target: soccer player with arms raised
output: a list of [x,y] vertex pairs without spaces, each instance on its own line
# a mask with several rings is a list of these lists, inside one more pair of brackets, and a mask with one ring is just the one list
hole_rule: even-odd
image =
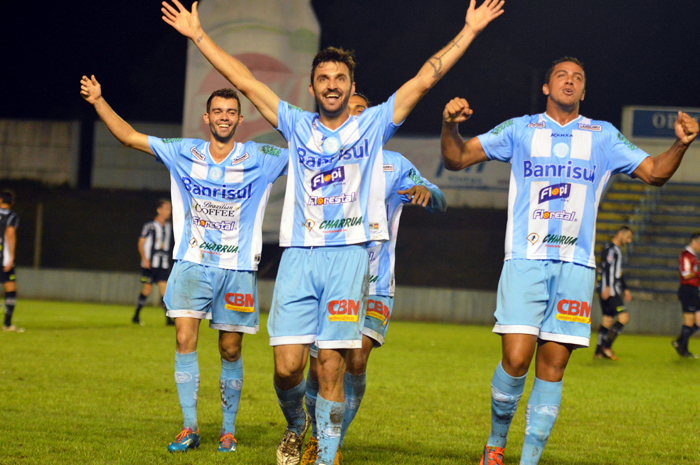
[[368,109],[358,118],[348,114],[348,100],[354,92],[354,62],[351,54],[336,48],[323,49],[313,60],[309,91],[315,98],[320,110],[318,114],[305,112],[282,101],[241,63],[219,48],[201,28],[195,1],[191,12],[174,0],[175,7],[163,2],[164,20],[193,42],[218,71],[246,96],[290,144],[289,174],[281,224],[280,245],[286,248],[279,269],[268,326],[275,359],[275,387],[288,427],[277,451],[278,464],[295,465],[299,462],[301,445],[310,422],[303,408],[305,386],[303,374],[310,345],[315,341],[319,348],[319,393],[316,405],[319,450],[317,464],[331,465],[336,454],[345,407],[343,385],[346,350],[360,348],[362,341],[361,331],[369,276],[366,242],[388,240],[382,148],[418,102],[458,60],[479,32],[502,13],[503,0],[487,0],[477,9],[474,0],[470,2],[464,27],[454,40],[426,62],[415,77],[408,81],[385,103]]
[[520,463],[526,465],[538,463],[559,411],[561,400],[563,375],[573,349],[588,346],[590,337],[590,309],[595,277],[595,227],[598,204],[606,183],[615,173],[625,173],[654,186],[664,185],[677,169],[685,152],[698,133],[698,122],[680,111],[674,125],[677,139],[667,151],[653,158],[633,145],[609,123],[585,118],[578,113],[585,94],[586,78],[582,63],[575,58],[565,57],[556,61],[546,74],[543,92],[547,97],[546,112],[508,120],[486,134],[464,141],[458,133],[458,124],[467,120],[472,113],[466,100],[459,98],[451,100],[444,109],[441,140],[443,161],[447,169],[456,171],[491,159],[512,164],[505,248],[505,261],[499,283],[495,331],[502,336],[502,360],[496,368],[492,381],[492,428],[480,463],[487,465],[501,465],[511,421],[524,390],[525,380],[531,360],[535,356],[535,379],[527,407],[525,438]]
[[[365,392],[368,360],[372,350],[383,346],[392,314],[395,288],[395,250],[400,218],[404,204],[409,203],[425,207],[430,213],[445,212],[447,207],[445,197],[439,188],[425,179],[410,161],[398,153],[384,150],[384,172],[386,180],[386,208],[390,239],[383,242],[370,242],[367,247],[370,257],[370,283],[366,311],[362,333],[362,347],[348,351],[346,358],[346,372],[344,376],[345,410],[341,431],[340,441],[334,465],[340,464],[341,459],[340,450],[349,427],[358,411]],[[304,450],[300,465],[314,465],[318,452],[318,431],[314,416],[319,386],[318,381],[317,366],[318,348],[312,344],[310,351],[311,358],[306,384],[305,404],[309,413],[312,417],[312,435]],[[349,111],[351,116],[358,116],[370,106],[369,101],[363,95],[356,93],[349,99]]]
[[219,330],[219,349],[221,357],[220,387],[223,418],[218,451],[224,452],[236,451],[235,424],[243,384],[242,343],[243,334],[257,334],[259,322],[257,291],[257,270],[262,247],[262,222],[272,184],[280,176],[286,174],[287,158],[286,150],[253,142],[240,143],[234,140],[236,129],[243,121],[238,93],[231,88],[214,91],[208,100],[203,118],[210,131],[209,140],[187,139],[162,139],[139,133],[117,115],[102,96],[100,85],[94,77],[82,76],[81,94],[94,108],[111,133],[125,145],[154,156],[170,170],[175,239],[174,256],[176,262],[169,276],[164,299],[168,309],[167,316],[175,319],[176,338],[175,381],[183,418],[183,428],[167,449],[172,452],[184,452],[201,444],[197,420],[197,402],[200,376],[197,352],[199,326],[202,319],[210,319],[210,328]]

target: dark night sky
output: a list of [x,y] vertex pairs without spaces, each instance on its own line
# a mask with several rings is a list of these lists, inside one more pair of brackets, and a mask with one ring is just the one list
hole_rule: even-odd
[[[589,88],[581,112],[588,117],[607,120],[619,127],[622,105],[666,105],[700,107],[700,2],[696,0],[539,0],[535,1],[507,0],[504,14],[480,35],[453,70],[421,101],[398,134],[439,134],[441,110],[449,99],[458,95],[467,98],[476,112],[465,133],[483,132],[510,117],[544,110],[544,100],[540,90],[544,72],[553,59],[572,54],[585,62]],[[108,1],[55,2],[42,8],[35,3],[14,1],[2,9],[10,14],[4,18],[1,118],[63,119],[94,118],[93,110],[79,97],[79,80],[82,74],[95,74],[102,83],[105,96],[120,115],[130,121],[181,122],[186,60],[186,40],[161,20],[159,0]],[[418,71],[423,62],[453,38],[462,26],[468,2],[452,0],[312,0],[322,29],[321,46],[334,45],[354,49],[359,63],[356,78],[359,88],[377,102],[385,99]]]

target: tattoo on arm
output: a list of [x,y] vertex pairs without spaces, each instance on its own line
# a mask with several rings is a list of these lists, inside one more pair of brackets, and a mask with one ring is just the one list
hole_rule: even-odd
[[453,40],[450,46],[445,50],[443,54],[439,56],[434,56],[429,59],[428,62],[434,69],[434,78],[438,78],[441,77],[442,68],[443,68],[442,58],[454,48],[460,48],[459,43],[464,36],[460,36]]
[[198,43],[202,40],[203,40],[203,36],[199,36],[196,40],[195,42]]

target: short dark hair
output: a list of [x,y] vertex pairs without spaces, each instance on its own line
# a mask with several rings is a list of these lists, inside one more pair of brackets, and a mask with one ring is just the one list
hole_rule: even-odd
[[629,226],[623,225],[618,229],[617,233],[624,232],[628,232],[626,231],[632,232],[631,228]]
[[312,85],[314,80],[314,73],[316,68],[321,64],[330,62],[343,63],[348,67],[351,83],[354,82],[354,72],[356,64],[354,60],[354,51],[349,51],[331,46],[324,49],[317,53],[313,59],[310,79]]
[[555,67],[560,63],[569,62],[574,63],[581,67],[585,75],[585,71],[583,63],[577,58],[568,56],[564,56],[554,61],[551,66],[548,70],[545,76],[545,84],[548,84],[550,80]]
[[239,114],[241,114],[241,105],[239,96],[236,90],[232,88],[223,88],[215,91],[211,94],[207,101],[206,108],[207,113],[209,113],[211,107],[211,103],[214,97],[220,97],[226,99],[234,99],[237,101]]
[[165,203],[172,203],[170,199],[164,198],[162,198],[158,200],[157,205],[157,209],[161,208]]
[[367,96],[363,93],[359,92],[355,92],[353,95],[353,96],[357,96],[366,101],[367,107],[369,107],[371,106],[371,102]]
[[9,205],[13,205],[15,195],[13,191],[9,189],[7,189],[0,192],[0,198],[2,202]]
[[700,232],[697,232],[692,234],[690,240],[691,242],[699,238],[700,238]]

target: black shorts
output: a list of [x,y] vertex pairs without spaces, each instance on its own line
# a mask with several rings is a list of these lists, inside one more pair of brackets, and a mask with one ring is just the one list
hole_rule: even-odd
[[14,265],[10,270],[9,272],[5,272],[0,267],[0,283],[13,282],[15,282],[16,278],[15,274],[15,270]]
[[697,287],[689,285],[681,285],[678,291],[678,297],[682,305],[682,311],[685,313],[694,313],[700,311],[700,291]]
[[151,284],[159,282],[167,282],[170,272],[170,268],[152,268],[150,269],[142,268],[141,279],[142,284]]
[[619,294],[614,296],[610,296],[607,300],[600,299],[600,302],[603,315],[612,317],[616,317],[620,312],[626,311],[622,297]]

